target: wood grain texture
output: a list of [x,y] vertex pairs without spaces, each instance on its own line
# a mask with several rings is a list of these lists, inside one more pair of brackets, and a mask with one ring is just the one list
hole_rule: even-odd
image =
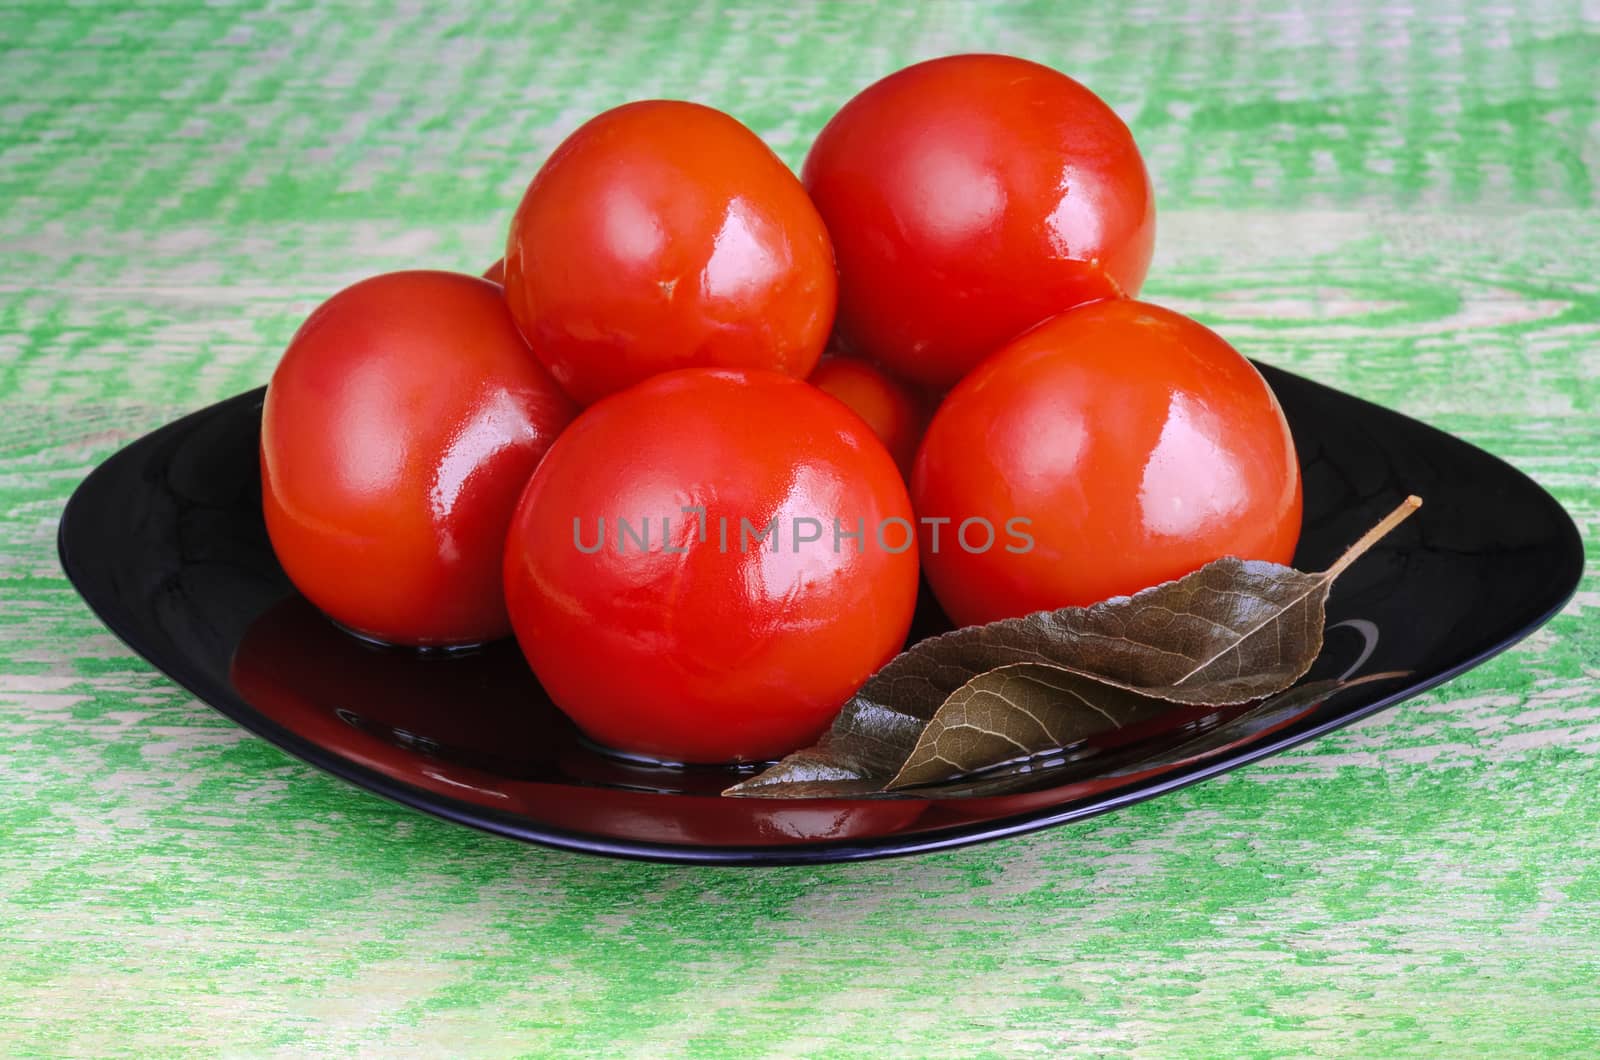
[[523,847],[411,813],[332,780],[248,736],[156,675],[97,624],[62,579],[52,548],[61,503],[82,475],[121,444],[176,414],[261,383],[298,320],[320,297],[373,270],[416,265],[477,269],[493,259],[515,197],[546,151],[589,113],[629,98],[682,95],[731,109],[795,165],[830,110],[871,79],[919,56],[985,47],[1040,58],[1079,76],[1127,116],[1151,163],[1162,213],[1148,296],[1212,322],[1246,352],[1418,416],[1500,454],[1553,490],[1580,522],[1593,571],[1600,524],[1600,13],[1592,0],[1522,6],[1220,3],[863,5],[673,2],[369,6],[340,12],[306,2],[114,5],[0,1],[0,909],[0,1052],[9,1055],[1140,1055],[1572,1056],[1600,1052],[1600,582],[1592,572],[1565,613],[1519,648],[1390,713],[1228,777],[1074,827],[942,855],[855,866],[746,871],[623,864]]

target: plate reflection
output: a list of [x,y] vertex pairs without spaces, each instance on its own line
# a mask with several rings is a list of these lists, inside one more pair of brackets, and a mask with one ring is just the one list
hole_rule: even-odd
[[625,840],[683,844],[770,845],[879,837],[908,827],[928,806],[917,800],[751,800],[722,798],[718,793],[744,775],[733,767],[660,768],[614,758],[588,744],[566,717],[553,706],[511,642],[497,643],[473,652],[423,654],[371,644],[339,630],[300,596],[278,602],[250,625],[232,657],[229,676],[236,692],[274,723],[329,752],[401,782],[441,795],[560,828]]

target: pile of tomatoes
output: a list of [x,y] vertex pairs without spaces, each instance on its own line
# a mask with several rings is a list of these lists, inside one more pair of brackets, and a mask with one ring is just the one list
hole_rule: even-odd
[[827,122],[797,178],[752,132],[723,112],[683,101],[634,102],[594,117],[560,145],[532,180],[511,222],[504,258],[483,277],[423,270],[374,276],[333,296],[299,328],[270,383],[261,433],[266,528],[286,572],[308,599],[350,632],[387,643],[449,649],[514,634],[547,693],[595,742],[622,752],[679,762],[763,761],[813,741],[857,687],[903,646],[922,576],[951,620],[963,625],[1107,598],[1179,576],[1223,554],[1288,562],[1300,528],[1300,480],[1292,440],[1277,401],[1256,370],[1218,335],[1182,315],[1134,299],[1152,258],[1154,193],[1128,128],[1087,88],[1051,68],[1007,56],[964,54],[913,65],[866,88]]

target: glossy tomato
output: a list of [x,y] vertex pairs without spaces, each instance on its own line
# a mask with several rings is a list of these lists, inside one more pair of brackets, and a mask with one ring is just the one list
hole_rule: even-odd
[[481,274],[483,278],[495,283],[503,285],[505,276],[504,259],[502,258],[497,260],[493,263]]
[[569,393],[583,405],[665,370],[686,366],[761,367],[804,379],[814,366],[829,335],[835,308],[837,279],[827,230],[798,180],[759,138],[730,116],[705,106],[679,101],[644,101],[621,106],[592,119],[561,144],[532,181],[512,221],[505,259],[505,287],[513,314],[535,351]]
[[1079,303],[1137,291],[1150,264],[1155,228],[1154,197],[1143,162],[1131,134],[1113,111],[1087,88],[1053,69],[1021,59],[995,55],[958,55],[912,65],[868,87],[844,106],[822,130],[803,167],[804,182],[832,234],[840,276],[839,331],[850,347],[908,378],[948,388],[990,353],[1031,325]]
[[824,356],[809,378],[810,383],[844,403],[865,420],[889,451],[904,474],[908,476],[928,417],[928,403],[923,394],[894,379],[878,367],[858,359],[839,356]]
[[517,509],[504,556],[507,598],[519,643],[551,698],[596,742],[618,750],[672,761],[709,762],[770,759],[817,737],[850,694],[903,645],[914,607],[918,578],[910,501],[893,461],[867,426],[840,403],[807,384],[770,371],[688,369],[661,375],[591,407],[573,422],[533,477]]
[[[916,461],[912,489],[923,530],[923,568],[945,611],[957,624],[972,624],[1068,605],[1083,605],[1173,579],[1223,555],[1288,563],[1295,549],[1301,518],[1301,483],[1293,440],[1276,398],[1255,368],[1216,333],[1175,312],[1135,301],[1115,300],[1077,308],[1038,326],[983,363],[947,396],[930,424]],[[935,536],[928,520],[947,520]]]
[[577,410],[529,350],[514,326],[498,287],[486,280],[454,273],[417,271],[386,274],[360,282],[327,300],[299,329],[271,379],[262,418],[263,513],[274,550],[291,580],[319,609],[355,631],[389,642],[427,646],[480,642],[510,633],[499,573],[505,535],[517,499],[542,455]]

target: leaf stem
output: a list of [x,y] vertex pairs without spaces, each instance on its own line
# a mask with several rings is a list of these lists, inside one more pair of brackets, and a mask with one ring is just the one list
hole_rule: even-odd
[[1364,534],[1359,540],[1352,545],[1323,573],[1326,580],[1331,583],[1340,574],[1422,505],[1422,498],[1411,494],[1398,506]]

